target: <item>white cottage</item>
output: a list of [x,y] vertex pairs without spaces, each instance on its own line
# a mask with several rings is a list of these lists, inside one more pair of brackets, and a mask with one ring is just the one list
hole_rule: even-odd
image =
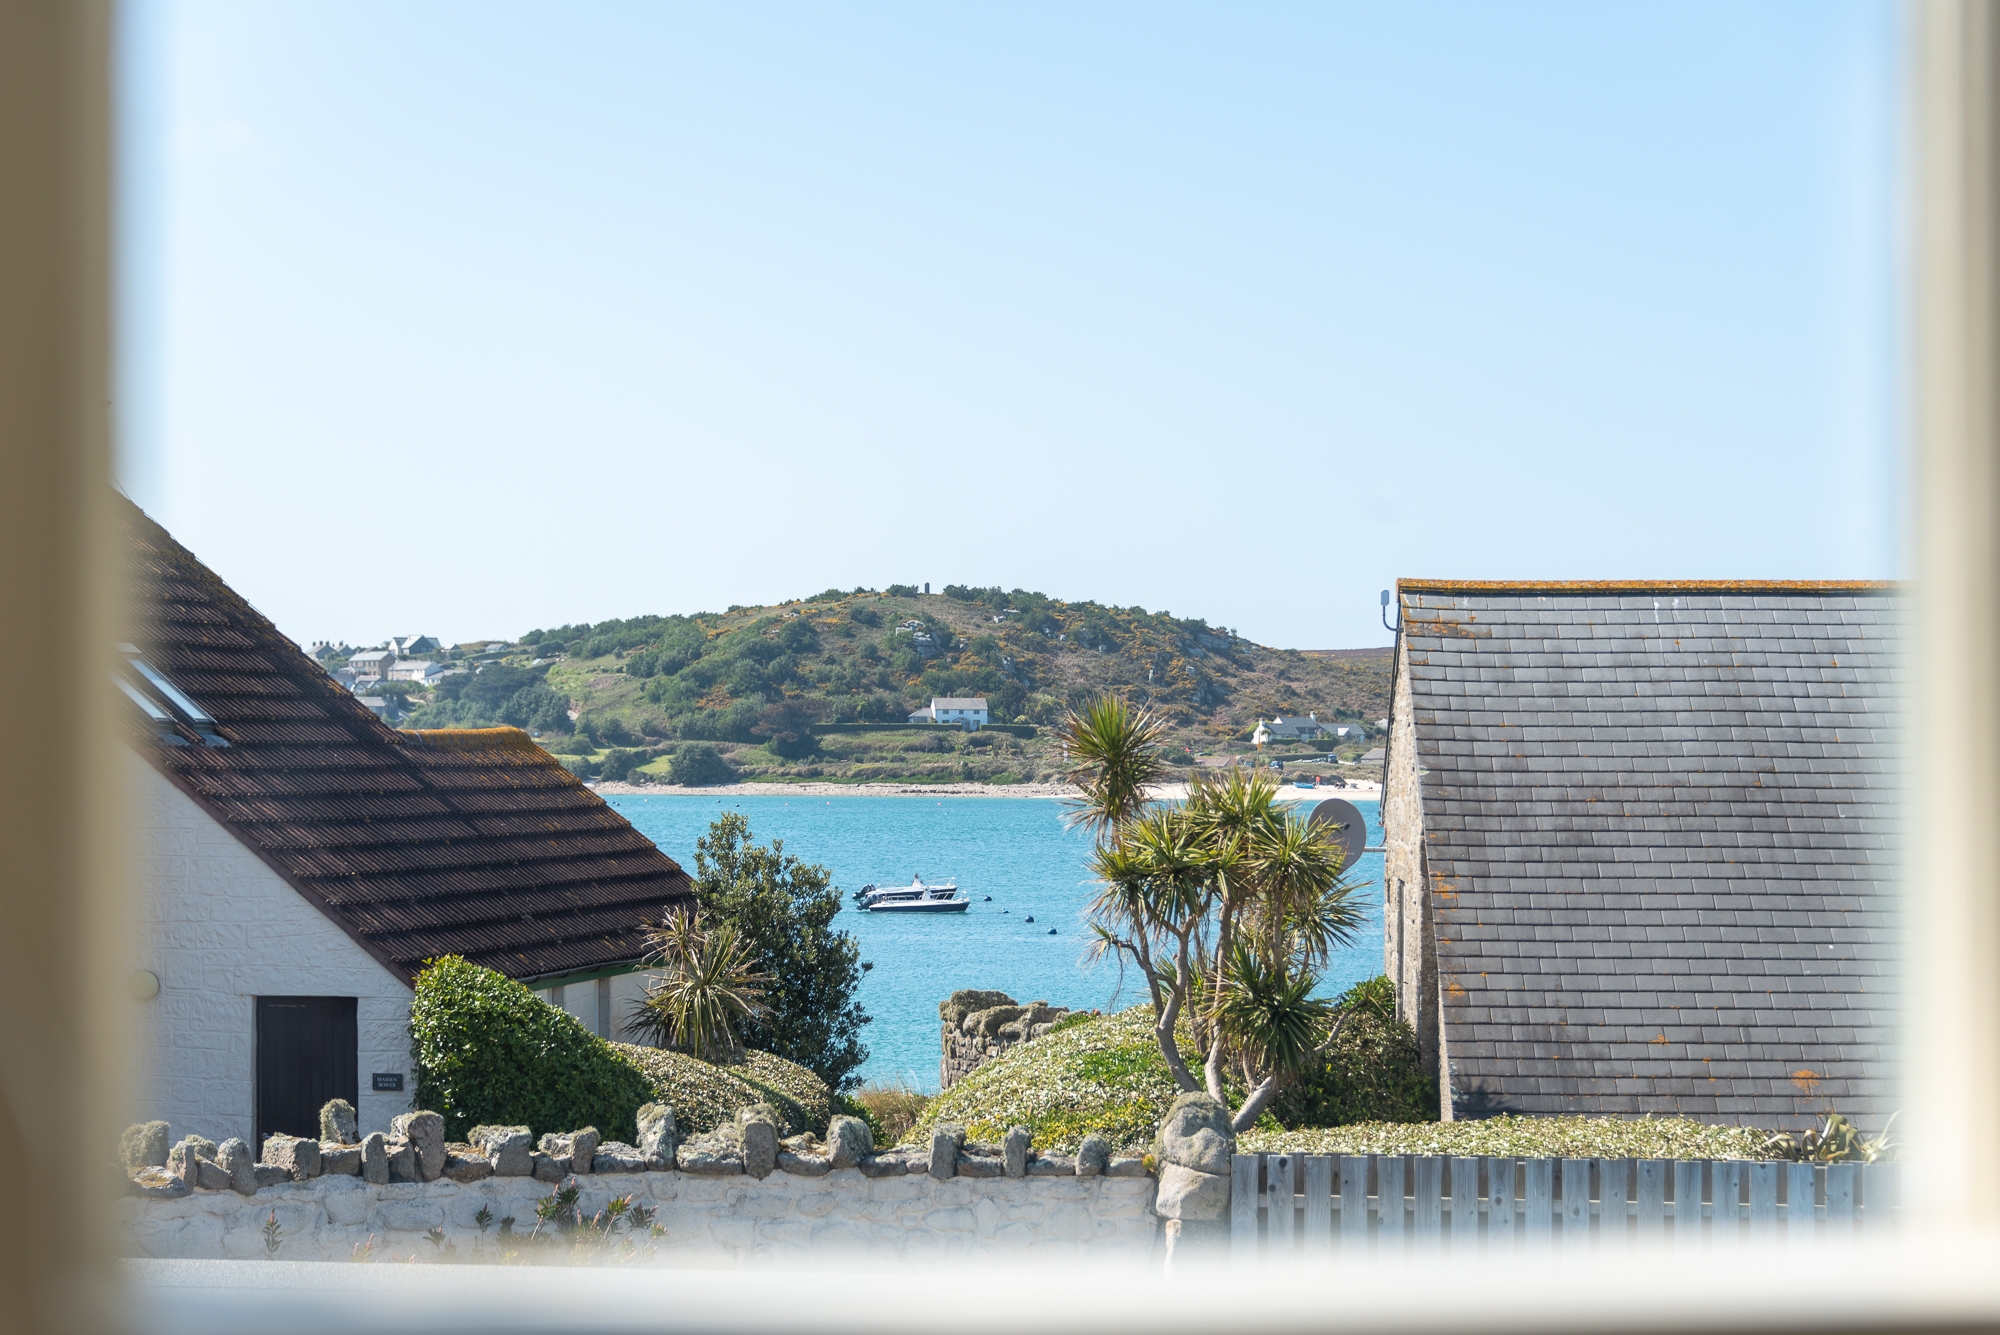
[[517,729],[402,733],[385,725],[156,524],[128,505],[124,520],[140,598],[118,685],[131,709],[129,765],[142,898],[126,943],[140,1077],[133,1117],[164,1118],[179,1132],[260,1142],[269,1133],[317,1134],[317,1108],[335,1096],[356,1103],[363,1130],[384,1130],[415,1094],[408,1027],[413,978],[427,959],[456,954],[524,981],[607,1037],[641,993],[642,923],[693,899],[683,870]]

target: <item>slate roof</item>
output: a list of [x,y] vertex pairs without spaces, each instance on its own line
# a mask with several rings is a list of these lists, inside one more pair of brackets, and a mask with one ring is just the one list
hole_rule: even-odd
[[1416,735],[1444,1030],[1455,1104],[1463,1114],[1680,1112],[1706,1120],[1793,1126],[1828,1106],[1876,1120],[1891,1110],[1892,911],[1900,590],[1878,584],[1453,584],[1404,581],[1399,587]]
[[693,897],[683,870],[518,729],[401,733],[385,724],[136,506],[120,502],[131,570],[127,635],[149,662],[212,717],[227,746],[205,745],[196,729],[178,727],[174,745],[131,711],[131,741],[157,768],[393,972],[408,981],[428,958],[454,953],[523,980],[616,966],[644,956],[639,923]]

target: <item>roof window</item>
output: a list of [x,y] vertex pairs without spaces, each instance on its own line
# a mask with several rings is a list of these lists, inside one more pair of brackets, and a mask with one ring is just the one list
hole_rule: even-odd
[[145,659],[135,645],[121,643],[115,647],[125,658],[127,667],[137,680],[118,678],[118,684],[130,698],[134,699],[163,732],[170,732],[172,723],[177,721],[184,724],[198,734],[205,745],[212,747],[226,747],[230,744],[219,732],[214,718]]

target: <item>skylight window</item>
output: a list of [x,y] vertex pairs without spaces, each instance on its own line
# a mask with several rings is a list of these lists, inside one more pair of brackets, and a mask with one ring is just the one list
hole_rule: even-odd
[[218,731],[215,719],[156,668],[146,661],[136,646],[122,643],[116,646],[139,683],[117,677],[118,684],[128,696],[138,703],[164,732],[169,731],[173,722],[178,721],[193,729],[208,747],[226,747],[230,744]]

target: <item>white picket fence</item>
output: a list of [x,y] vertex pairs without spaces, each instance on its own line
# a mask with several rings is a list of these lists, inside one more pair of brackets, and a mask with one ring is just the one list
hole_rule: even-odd
[[1368,1155],[1237,1154],[1233,1162],[1231,1205],[1232,1253],[1239,1257],[1309,1256],[1337,1249],[1563,1245],[1624,1239],[1722,1242],[1740,1238],[1853,1237],[1859,1229],[1885,1227],[1898,1210],[1895,1165],[1786,1163],[1773,1161],[1582,1159]]

